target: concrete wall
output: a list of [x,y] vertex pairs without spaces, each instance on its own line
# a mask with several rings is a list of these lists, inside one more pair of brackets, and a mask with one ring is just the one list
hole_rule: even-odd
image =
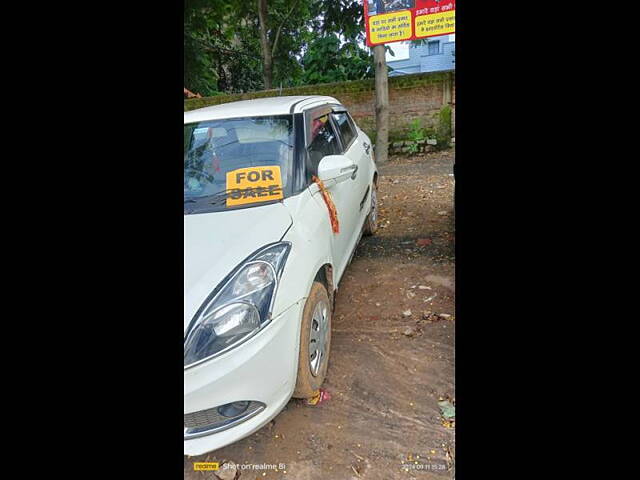
[[[423,127],[435,127],[440,110],[448,102],[455,111],[455,73],[451,71],[398,76],[389,78],[390,121],[390,141],[405,139],[410,124],[414,119],[419,118]],[[328,95],[336,98],[349,109],[357,124],[370,136],[375,140],[375,88],[373,79],[357,81],[312,85],[282,89],[227,95],[185,100],[185,111],[235,101],[267,97],[294,95]]]

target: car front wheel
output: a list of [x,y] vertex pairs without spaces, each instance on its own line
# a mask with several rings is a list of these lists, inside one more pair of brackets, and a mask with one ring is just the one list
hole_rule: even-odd
[[325,379],[330,351],[331,337],[331,307],[327,290],[321,282],[314,282],[304,307],[303,312],[300,339],[300,345],[296,386],[293,394],[294,398],[310,398],[315,395]]

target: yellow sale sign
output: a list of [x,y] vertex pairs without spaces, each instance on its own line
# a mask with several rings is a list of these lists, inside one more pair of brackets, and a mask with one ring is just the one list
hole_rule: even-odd
[[228,194],[226,201],[227,207],[274,200],[283,199],[283,193],[280,166],[262,166],[260,167],[253,167],[243,168],[231,171],[226,174],[226,183]]

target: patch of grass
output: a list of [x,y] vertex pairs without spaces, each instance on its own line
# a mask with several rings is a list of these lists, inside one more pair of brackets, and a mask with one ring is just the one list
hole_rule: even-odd
[[409,125],[408,138],[412,143],[408,146],[409,150],[409,153],[416,153],[419,148],[419,142],[426,140],[426,134],[425,130],[422,126],[419,118],[415,118]]

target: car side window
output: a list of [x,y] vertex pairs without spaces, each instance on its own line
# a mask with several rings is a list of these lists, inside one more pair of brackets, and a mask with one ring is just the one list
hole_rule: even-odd
[[346,112],[341,112],[337,113],[333,113],[332,115],[335,121],[339,131],[345,150],[348,149],[356,135],[356,132]]
[[326,114],[314,119],[311,123],[311,139],[308,150],[309,154],[308,159],[308,170],[311,174],[316,175],[319,162],[325,156],[330,155],[339,154],[339,148],[338,139],[333,129],[329,120],[329,115]]

